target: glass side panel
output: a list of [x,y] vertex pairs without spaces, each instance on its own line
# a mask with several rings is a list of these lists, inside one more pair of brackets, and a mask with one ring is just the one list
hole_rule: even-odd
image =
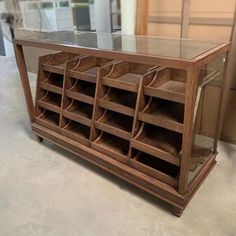
[[29,41],[31,40],[39,42],[51,43],[60,44],[71,46],[87,47],[91,48],[123,52],[162,57],[166,57],[190,60],[211,49],[220,44],[216,43],[188,40],[182,39],[151,37],[142,36],[126,35],[107,33],[84,32],[80,32],[76,33],[69,31],[63,31],[46,33],[44,32],[39,32],[19,31],[19,29],[16,33],[16,38]]
[[195,114],[194,135],[193,139],[194,139],[192,151],[192,158],[189,175],[189,181],[193,178],[197,172],[205,162],[213,153],[214,144],[216,140],[216,135],[218,123],[219,111],[224,79],[224,71],[226,54],[222,54],[217,58],[213,61],[207,65],[203,67],[200,73],[199,84],[195,106]]

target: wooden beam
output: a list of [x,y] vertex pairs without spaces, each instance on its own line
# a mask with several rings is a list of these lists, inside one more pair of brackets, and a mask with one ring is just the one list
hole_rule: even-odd
[[[233,26],[234,24],[234,18],[224,18],[206,17],[190,17],[189,20],[189,24],[192,25],[203,25],[222,26]],[[152,16],[152,15],[148,17],[148,22],[151,23],[157,23],[176,24],[181,24],[182,22],[182,17],[178,16]]]
[[147,35],[148,18],[148,14],[149,0],[137,0],[136,17],[136,34],[139,35]]
[[189,25],[190,21],[190,12],[191,0],[182,0],[182,17],[181,34],[181,38],[188,38]]

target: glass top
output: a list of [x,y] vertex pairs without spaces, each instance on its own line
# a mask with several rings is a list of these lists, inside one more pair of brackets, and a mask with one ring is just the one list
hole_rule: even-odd
[[89,48],[128,53],[147,55],[159,57],[165,57],[181,59],[190,60],[209,50],[214,48],[220,44],[220,43],[197,41],[186,39],[164,38],[149,36],[124,35],[115,33],[111,34],[112,33],[84,32],[79,32],[75,33],[71,31],[43,32],[21,31],[16,32],[16,39],[20,40],[41,42],[48,43],[65,45],[77,47]]

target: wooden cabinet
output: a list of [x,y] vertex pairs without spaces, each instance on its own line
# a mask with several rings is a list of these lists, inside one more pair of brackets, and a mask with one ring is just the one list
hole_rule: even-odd
[[[218,123],[210,130],[202,129],[209,122],[204,119],[204,103],[209,102],[207,94],[213,89],[218,91],[220,101],[223,93],[224,83],[224,70],[208,65],[217,59],[222,65],[226,61],[229,45],[198,42],[186,40],[162,39],[136,36],[132,38],[125,36],[103,35],[105,41],[113,37],[114,49],[99,48],[98,42],[94,36],[100,37],[94,33],[78,34],[78,41],[75,46],[71,44],[66,45],[56,41],[50,41],[49,33],[46,40],[42,40],[42,35],[36,40],[21,38],[15,39],[15,45],[19,69],[27,103],[32,130],[38,137],[47,139],[150,193],[173,205],[175,214],[180,215],[197,189],[215,164],[215,157],[217,153]],[[23,55],[22,46],[29,46],[40,47],[62,51],[53,54],[40,57],[35,108],[32,101]],[[136,51],[131,51],[120,42],[130,41],[136,39]],[[220,111],[220,102],[218,108],[213,110],[214,115],[219,117]],[[57,40],[55,33],[51,33],[52,40]],[[95,46],[86,46],[82,43]]]

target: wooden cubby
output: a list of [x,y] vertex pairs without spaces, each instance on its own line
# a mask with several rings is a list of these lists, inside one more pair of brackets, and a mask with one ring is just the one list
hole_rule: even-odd
[[130,163],[130,165],[139,170],[150,175],[155,178],[162,180],[163,182],[172,186],[176,188],[177,184],[179,173],[180,168],[177,166],[167,162],[155,156],[150,155],[144,152],[137,151],[139,152],[133,152],[136,154],[131,158]]
[[133,118],[129,116],[124,115],[119,113],[107,110],[104,110],[104,112],[102,116],[96,121],[95,122],[95,128],[109,133],[124,139],[129,140],[130,140],[131,136],[132,126],[133,122]]
[[185,103],[186,81],[186,70],[181,70],[166,68],[161,69],[163,70],[158,70],[154,78],[148,85],[144,86],[144,94],[149,96],[162,98],[165,99],[181,103]]
[[142,123],[142,124],[139,131],[135,137],[131,140],[131,147],[136,149],[158,157],[162,159],[178,166],[180,165],[180,153],[182,146],[182,135],[173,131],[149,124],[145,123]]
[[148,65],[137,63],[125,62],[121,62],[121,61],[113,64],[111,71],[107,75],[102,78],[102,81],[103,85],[114,88],[126,90],[132,92],[138,92],[138,89],[141,78],[144,75],[149,71],[154,70],[156,67],[152,65]]
[[[99,33],[80,33],[76,35],[69,33],[42,33],[38,35],[35,31],[33,36],[15,40],[15,49],[32,129],[38,137],[48,139],[67,150],[87,160],[163,200],[172,205],[176,215],[180,216],[194,194],[215,164],[215,159],[217,152],[217,145],[220,107],[218,111],[216,129],[213,135],[214,143],[211,149],[202,149],[201,145],[194,147],[196,121],[200,115],[196,115],[201,107],[200,100],[204,99],[204,86],[210,82],[215,87],[213,77],[218,78],[218,73],[208,70],[208,64],[229,51],[229,44],[220,43],[214,44],[178,39],[161,39],[154,37],[111,35]],[[43,48],[58,51],[64,51],[40,57],[36,92],[35,107],[32,98],[24,55],[23,46]],[[223,87],[217,82],[217,87],[222,95]],[[191,169],[195,170],[195,174],[189,179]],[[109,44],[100,43],[101,38]],[[198,157],[202,157],[200,165],[194,163],[199,163]]]
[[184,108],[183,104],[170,101],[154,97],[149,97],[146,105],[138,114],[138,116],[139,120],[148,123],[166,128],[177,132],[182,133],[183,131]]
[[112,87],[108,88],[107,92],[98,102],[99,106],[105,109],[106,109],[121,113],[122,114],[133,117],[134,115],[135,107],[136,103],[137,95],[136,93],[127,91],[121,89],[111,88]]
[[91,144],[92,148],[93,148],[98,151],[109,156],[110,157],[122,162],[124,162],[126,163],[129,150],[129,141],[126,140],[118,137],[109,133],[101,131],[97,139],[93,142]]

